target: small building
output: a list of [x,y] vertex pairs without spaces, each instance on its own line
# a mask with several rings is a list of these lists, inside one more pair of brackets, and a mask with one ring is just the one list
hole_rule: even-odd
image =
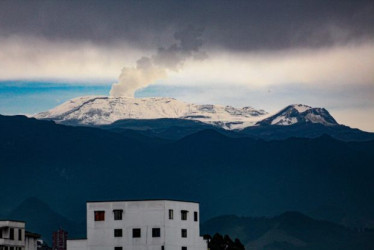
[[52,241],[52,250],[65,250],[67,249],[66,242],[67,244],[68,233],[62,229],[57,230],[59,231],[53,232]]
[[207,250],[207,243],[200,235],[199,208],[199,204],[195,202],[191,202],[171,200],[141,200],[139,201],[99,201],[87,202],[87,239],[71,240],[67,240],[67,249],[70,250],[175,250]]
[[40,235],[28,232],[25,231],[25,222],[19,221],[5,220],[7,221],[0,221],[0,250],[37,250],[37,239],[40,238]]
[[36,250],[38,247],[38,240],[41,236],[38,234],[26,231],[25,234],[25,249],[28,250]]

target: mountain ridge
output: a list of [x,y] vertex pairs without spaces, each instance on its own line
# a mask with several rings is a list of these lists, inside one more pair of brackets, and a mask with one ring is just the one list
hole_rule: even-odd
[[275,125],[282,126],[288,125],[292,125],[298,123],[316,123],[321,124],[327,126],[332,126],[339,125],[333,117],[329,113],[326,109],[322,108],[313,108],[309,106],[301,104],[293,104],[286,107],[275,114],[256,123],[256,125],[264,126]]
[[369,230],[359,232],[331,222],[316,219],[296,211],[288,211],[276,216],[268,217],[241,217],[234,215],[224,215],[209,219],[202,224],[202,232],[210,234],[218,233],[230,235],[233,238],[239,238],[248,250],[254,249],[259,250],[291,250],[306,249],[310,250],[351,249],[374,249],[373,232]]
[[290,105],[271,116],[263,110],[257,110],[248,106],[241,108],[237,108],[230,106],[214,105],[210,104],[200,105],[184,102],[171,98],[162,97],[140,98],[117,97],[95,96],[87,96],[72,99],[50,110],[36,114],[34,117],[40,119],[48,119],[53,120],[59,123],[70,125],[96,126],[113,124],[120,120],[131,119],[145,120],[156,119],[179,119],[197,121],[201,122],[228,130],[239,130],[253,126],[262,126],[271,125],[286,126],[303,123],[310,123],[321,124],[327,126],[339,125],[326,109],[322,108],[315,108],[301,104],[296,104]]
[[172,98],[159,97],[143,98],[113,97],[99,96],[88,96],[84,97],[78,97],[70,100],[48,111],[39,113],[33,116],[38,119],[48,119],[53,120],[59,123],[70,125],[108,125],[118,120],[127,119],[146,119],[175,118],[201,121],[205,123],[219,126],[229,129],[240,128],[244,126],[252,125],[267,114],[264,110],[257,110],[251,107],[235,108],[231,106],[213,105],[210,104],[200,105],[183,102]]

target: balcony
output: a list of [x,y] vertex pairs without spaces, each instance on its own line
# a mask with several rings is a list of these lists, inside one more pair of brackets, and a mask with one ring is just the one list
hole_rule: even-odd
[[0,247],[1,245],[12,246],[19,247],[23,247],[25,246],[25,242],[24,241],[12,240],[8,239],[0,238]]

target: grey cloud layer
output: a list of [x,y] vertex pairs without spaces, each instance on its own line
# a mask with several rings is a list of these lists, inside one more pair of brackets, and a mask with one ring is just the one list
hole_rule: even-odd
[[53,40],[87,40],[104,44],[122,41],[146,48],[153,48],[171,41],[174,32],[188,25],[193,25],[199,27],[205,27],[204,39],[207,46],[216,46],[232,50],[279,49],[299,47],[320,47],[335,44],[370,39],[374,38],[374,3],[370,0],[302,0],[224,1],[220,0],[210,1],[179,1],[175,0],[157,1],[86,1],[82,1],[0,1],[0,37],[8,37],[13,35],[42,37]]

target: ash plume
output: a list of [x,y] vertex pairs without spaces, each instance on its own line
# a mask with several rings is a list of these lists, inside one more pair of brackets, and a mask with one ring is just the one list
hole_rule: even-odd
[[203,43],[202,37],[203,29],[190,26],[175,33],[174,38],[177,42],[165,48],[161,46],[157,51],[157,53],[149,57],[142,57],[136,61],[136,67],[124,67],[121,72],[118,83],[114,83],[110,91],[110,96],[117,97],[123,96],[128,97],[134,97],[134,94],[137,89],[145,87],[159,80],[165,79],[168,75],[168,71],[177,71],[181,69],[185,61],[189,59],[201,60],[207,57],[206,56],[205,52],[199,51]]

